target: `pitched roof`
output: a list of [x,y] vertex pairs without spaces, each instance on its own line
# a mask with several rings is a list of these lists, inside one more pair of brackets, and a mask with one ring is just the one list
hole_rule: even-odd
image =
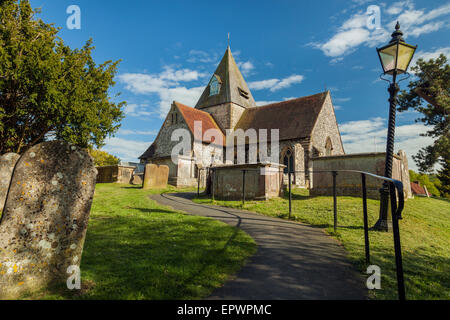
[[411,182],[411,189],[413,194],[420,195],[427,195],[427,194],[424,188],[417,183],[413,182]]
[[[203,139],[206,131],[210,129],[216,129],[221,134],[222,138],[222,143],[218,143],[222,146],[225,141],[225,137],[222,132],[220,128],[210,114],[206,112],[184,105],[178,102],[174,102],[174,103],[180,111],[184,119],[195,139],[200,140],[207,143],[214,143],[214,136],[213,139],[206,139],[208,140]],[[202,125],[202,137],[195,136],[194,127],[194,121],[201,121]]]
[[229,47],[228,47],[222,59],[212,77],[217,76],[220,86],[219,94],[211,95],[210,97],[210,88],[209,83],[206,87],[196,105],[195,108],[200,109],[220,104],[232,102],[245,108],[251,108],[256,106],[254,99],[232,55]]
[[309,137],[311,134],[319,114],[323,106],[329,91],[313,95],[263,106],[259,107],[246,109],[239,121],[235,129],[241,129],[246,130],[250,128],[259,129],[279,129],[279,139],[282,140]]

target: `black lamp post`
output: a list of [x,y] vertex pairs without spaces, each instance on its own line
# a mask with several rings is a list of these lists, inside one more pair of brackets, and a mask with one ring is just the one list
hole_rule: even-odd
[[[417,46],[410,45],[404,42],[403,34],[397,21],[391,40],[387,45],[377,49],[380,61],[382,65],[384,74],[392,75],[393,79],[388,89],[390,96],[389,101],[390,105],[389,110],[389,119],[386,150],[385,169],[384,177],[392,178],[392,171],[394,147],[395,126],[396,108],[396,100],[399,87],[396,81],[397,75],[406,73]],[[373,228],[380,231],[389,231],[391,224],[389,214],[389,185],[385,181],[380,191],[380,212],[379,219]]]

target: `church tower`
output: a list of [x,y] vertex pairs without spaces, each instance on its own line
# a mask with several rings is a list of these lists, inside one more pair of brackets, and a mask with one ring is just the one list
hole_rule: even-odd
[[256,107],[254,99],[232,55],[229,46],[216,70],[212,76],[209,83],[203,92],[195,107],[196,108],[211,114],[223,131],[234,128],[245,110],[245,109]]

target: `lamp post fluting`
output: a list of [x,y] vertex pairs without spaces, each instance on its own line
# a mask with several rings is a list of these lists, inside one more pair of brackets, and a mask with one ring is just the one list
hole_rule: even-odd
[[[389,44],[381,48],[376,48],[383,68],[383,74],[392,75],[392,81],[388,89],[389,95],[389,114],[387,140],[386,148],[385,169],[384,176],[392,179],[392,174],[395,134],[396,108],[396,101],[399,88],[397,81],[397,75],[406,73],[417,46],[412,46],[405,43],[398,21]],[[374,227],[375,230],[384,231],[390,230],[392,225],[389,209],[389,184],[385,181],[380,191],[380,209],[379,218]]]

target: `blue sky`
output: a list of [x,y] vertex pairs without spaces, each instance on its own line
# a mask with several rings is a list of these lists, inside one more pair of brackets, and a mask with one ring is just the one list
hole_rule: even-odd
[[[387,83],[378,79],[381,69],[375,48],[388,42],[397,18],[408,43],[419,46],[415,57],[436,57],[440,51],[450,57],[450,1],[408,0],[396,2],[356,0],[340,1],[133,1],[96,1],[32,0],[32,6],[42,8],[41,18],[63,28],[59,34],[70,47],[80,47],[92,36],[95,46],[94,57],[98,64],[106,60],[122,60],[112,93],[121,92],[120,100],[127,100],[126,116],[118,133],[108,140],[104,149],[127,161],[135,161],[154,139],[173,99],[193,107],[226,49],[228,31],[231,36],[231,49],[258,105],[317,93],[327,89],[331,90],[346,153],[384,150],[388,109]],[[413,120],[419,116],[411,111],[398,115],[396,145],[396,150],[403,148],[409,157],[422,147],[433,142],[430,138],[419,136],[427,129]],[[69,30],[66,25],[68,5],[78,5],[81,10],[81,30]],[[376,5],[380,10],[380,26],[376,29],[367,24],[367,7]],[[406,81],[401,83],[401,89],[407,86]],[[411,159],[409,167],[416,168]]]

